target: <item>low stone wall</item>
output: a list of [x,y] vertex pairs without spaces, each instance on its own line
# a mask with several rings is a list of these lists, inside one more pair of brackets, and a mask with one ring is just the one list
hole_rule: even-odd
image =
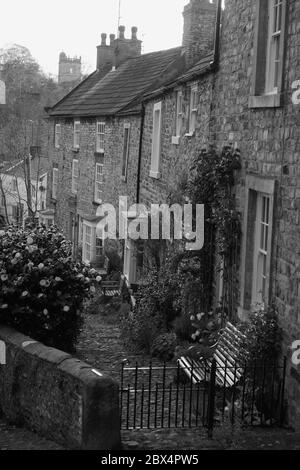
[[5,345],[5,364],[0,365],[0,408],[7,419],[18,425],[24,426],[71,449],[110,450],[120,448],[120,424],[117,383],[86,364],[64,352],[45,346],[9,328],[0,326],[0,344],[2,344],[2,360],[3,356],[3,342]]

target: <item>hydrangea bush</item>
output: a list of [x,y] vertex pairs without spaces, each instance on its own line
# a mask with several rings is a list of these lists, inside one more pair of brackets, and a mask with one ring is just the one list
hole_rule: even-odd
[[72,352],[82,323],[82,318],[80,311],[83,301],[91,295],[95,289],[94,283],[102,281],[95,270],[90,270],[82,264],[72,260],[71,253],[71,245],[55,227],[48,228],[42,227],[21,229],[11,227],[5,231],[0,232],[0,324],[14,327],[19,331],[49,346]]

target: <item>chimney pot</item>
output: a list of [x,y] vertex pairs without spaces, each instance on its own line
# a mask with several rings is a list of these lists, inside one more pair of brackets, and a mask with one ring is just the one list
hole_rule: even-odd
[[125,39],[125,26],[119,26],[119,38],[121,39]]
[[101,36],[101,45],[104,46],[106,45],[106,41],[107,35],[106,33],[102,33]]
[[112,46],[115,40],[115,34],[110,34],[110,45]]
[[131,28],[132,36],[132,40],[137,40],[137,34],[138,28],[134,26]]

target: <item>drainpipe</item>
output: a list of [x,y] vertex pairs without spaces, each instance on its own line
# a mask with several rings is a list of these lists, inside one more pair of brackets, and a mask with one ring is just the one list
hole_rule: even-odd
[[215,32],[214,53],[214,57],[212,62],[211,62],[210,66],[213,71],[216,71],[218,67],[219,63],[219,59],[220,41],[220,36],[221,20],[222,4],[222,0],[218,0],[217,9],[216,21]]
[[143,102],[142,101],[141,120],[140,130],[139,149],[138,159],[137,178],[137,183],[136,198],[136,202],[138,205],[140,198],[140,186],[141,166],[142,153],[143,135],[144,128],[145,114],[145,106]]

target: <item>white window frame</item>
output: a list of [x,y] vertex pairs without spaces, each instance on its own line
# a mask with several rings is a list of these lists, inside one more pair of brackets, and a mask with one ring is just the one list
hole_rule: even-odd
[[257,194],[256,211],[255,236],[253,267],[252,300],[253,307],[258,304],[267,303],[268,299],[267,282],[269,274],[267,269],[269,262],[269,243],[270,217],[270,195],[258,192]]
[[280,56],[280,50],[281,38],[283,33],[282,29],[283,25],[283,0],[269,0],[268,5],[268,43],[267,50],[266,71],[265,92],[271,94],[277,93],[278,91],[279,78],[281,57]]
[[93,225],[83,221],[83,229],[82,250],[82,261],[87,264],[90,264],[93,258],[92,237],[93,239]]
[[160,168],[161,146],[161,138],[162,116],[162,102],[158,102],[154,104],[153,115],[153,122],[152,141],[151,164],[150,177],[157,179],[161,178]]
[[[129,157],[130,143],[130,131],[131,127],[129,123],[125,123],[124,126],[123,148],[122,163],[122,178],[125,182],[127,179],[127,173]],[[127,140],[126,138],[127,135]]]
[[103,163],[96,163],[95,168],[95,180],[94,197],[94,201],[101,204],[103,199],[102,194],[103,196],[103,188],[104,180],[103,171],[104,167]]
[[57,199],[57,195],[58,179],[58,168],[53,168],[52,171],[52,199]]
[[[82,262],[88,265],[94,260],[104,255],[104,242],[103,237],[99,237],[97,234],[97,228],[95,223],[89,222],[83,219],[82,220]],[[102,242],[97,244],[97,240],[99,240]]]
[[75,120],[74,122],[73,135],[74,133],[73,145],[74,149],[79,149],[80,145],[80,129],[81,125],[80,120]]
[[61,124],[55,124],[55,148],[58,149],[60,148],[61,132]]
[[267,251],[266,283],[264,304],[268,305],[272,294],[271,289],[272,285],[271,280],[271,265],[273,244],[274,226],[274,204],[277,186],[276,180],[264,178],[253,175],[247,175],[245,187],[245,206],[243,234],[240,279],[241,277],[240,294],[240,305],[238,309],[239,317],[244,320],[248,318],[248,313],[255,307],[254,303],[260,299],[256,297],[253,288],[257,285],[254,278],[257,278],[257,265],[256,261],[258,253],[259,232],[257,228],[258,221],[261,213],[260,208],[260,203],[262,195],[268,197],[270,201],[269,212],[269,225],[268,234]]
[[13,192],[17,192],[18,190],[18,182],[17,177],[14,176],[11,181],[11,191]]
[[198,111],[198,86],[199,85],[195,84],[190,87],[190,94],[189,115],[189,131],[187,135],[190,136],[194,136],[196,128],[197,117]]
[[77,159],[73,159],[72,164],[72,192],[73,194],[77,194],[78,193],[79,181],[79,160]]
[[105,126],[106,126],[105,122],[99,121],[97,121],[96,124],[96,152],[99,153],[104,153],[105,139]]

